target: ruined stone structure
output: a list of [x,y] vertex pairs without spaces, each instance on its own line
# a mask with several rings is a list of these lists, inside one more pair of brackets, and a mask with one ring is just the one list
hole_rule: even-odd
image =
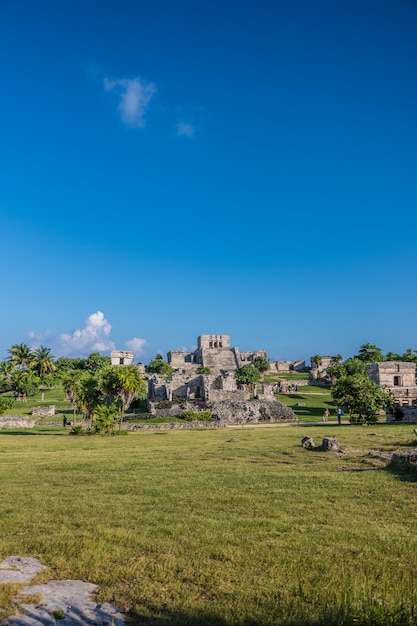
[[299,372],[304,372],[308,370],[305,360],[299,360],[297,361],[278,361],[270,362],[270,367],[273,372],[292,372],[290,371]]
[[0,417],[0,430],[4,429],[25,428],[33,428],[37,421],[26,417],[2,415]]
[[111,365],[125,365],[123,366],[131,365],[133,360],[133,352],[129,351],[113,350],[110,355],[111,361]]
[[314,361],[314,357],[309,358],[311,363],[309,376],[310,384],[315,385],[325,385],[330,383],[330,377],[328,374],[328,369],[331,364],[339,362],[335,356],[321,356],[321,361],[318,366]]
[[[255,421],[265,419],[272,421],[285,418],[296,419],[295,414],[275,399],[272,385],[262,384],[256,401],[249,401],[250,393],[245,389],[238,389],[234,374],[236,369],[251,363],[258,357],[268,360],[266,350],[261,350],[240,352],[239,348],[230,346],[230,335],[200,335],[198,339],[198,348],[193,352],[175,350],[168,353],[168,363],[175,369],[170,380],[154,374],[148,380],[148,410],[153,411],[155,401],[181,399],[185,401],[202,400],[213,408],[215,405],[217,414],[225,412],[231,416],[231,406],[236,408],[232,420]],[[218,409],[224,404],[224,410]],[[205,372],[202,368],[208,368]],[[217,419],[223,419],[220,415]]]
[[194,372],[197,367],[207,367],[211,370],[217,373],[221,371],[233,371],[242,366],[253,362],[257,356],[267,359],[267,354],[265,350],[260,350],[249,352],[240,352],[239,348],[235,347],[230,347],[230,335],[200,335],[198,338],[198,348],[193,352],[188,352],[184,350],[176,350],[168,352],[168,363],[175,369],[184,374]]
[[[249,398],[249,392],[237,388],[234,372],[238,368],[253,362],[257,356],[267,359],[266,350],[256,350],[252,352],[240,352],[239,348],[230,348],[230,335],[199,335],[197,349],[190,353],[185,350],[173,350],[168,353],[168,362],[174,370],[171,380],[167,381],[162,377],[154,375],[148,380],[148,400],[163,399],[170,400],[174,397],[184,398],[188,400],[199,399],[217,401],[234,398],[236,400],[243,401]],[[211,373],[200,373],[202,368],[208,368]]]
[[391,393],[394,397],[395,403],[401,406],[408,406],[417,405],[417,387],[415,378],[416,364],[407,362],[388,362],[372,363],[367,365],[368,373],[371,380]]
[[32,408],[32,415],[34,416],[41,417],[45,417],[54,416],[55,414],[55,405],[52,405],[48,406],[37,406]]

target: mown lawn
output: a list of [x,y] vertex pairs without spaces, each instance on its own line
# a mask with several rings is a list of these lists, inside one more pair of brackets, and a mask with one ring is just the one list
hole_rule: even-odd
[[[416,624],[415,572],[417,565],[417,537],[415,531],[416,471],[388,467],[386,461],[369,454],[373,450],[391,450],[416,446],[414,430],[408,425],[328,426],[281,426],[265,428],[232,428],[213,430],[130,433],[124,437],[70,436],[61,427],[22,432],[0,431],[0,470],[2,489],[0,516],[0,558],[14,555],[38,557],[50,570],[41,577],[80,579],[100,585],[99,598],[127,609],[134,624],[251,626],[341,624]],[[336,435],[344,452],[340,455],[301,448],[301,438],[308,433],[320,445],[323,435]],[[0,607],[10,610],[8,585],[0,585]]]

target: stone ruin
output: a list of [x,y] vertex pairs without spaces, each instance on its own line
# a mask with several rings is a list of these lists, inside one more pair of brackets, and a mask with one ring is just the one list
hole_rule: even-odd
[[35,420],[25,417],[2,415],[0,417],[0,430],[4,429],[25,428],[33,428],[37,422]]
[[[408,416],[401,421],[416,421],[415,412],[411,407],[417,407],[417,387],[415,378],[416,368],[416,363],[387,361],[385,362],[367,364],[368,374],[371,380],[383,388],[393,396],[394,402],[398,407],[402,407],[404,415]],[[387,414],[387,421],[398,421],[399,412],[391,414]]]
[[111,365],[116,365],[127,366],[132,364],[133,360],[133,351],[114,350],[110,352]]
[[[171,380],[166,380],[163,376],[153,375],[148,378],[148,411],[155,412],[155,402],[165,400],[172,402],[176,399],[191,403],[194,399],[203,401],[212,412],[215,419],[232,423],[239,423],[247,421],[262,421],[297,420],[295,413],[275,398],[273,385],[258,383],[255,399],[251,400],[248,389],[239,389],[235,379],[235,370],[254,361],[258,357],[268,360],[266,350],[241,351],[236,347],[230,347],[230,335],[200,335],[198,339],[198,348],[193,352],[175,350],[168,353],[168,362],[174,370]],[[211,373],[200,373],[202,368],[208,368]]]
[[32,410],[32,415],[38,417],[45,417],[54,416],[55,414],[55,405],[52,405],[48,406],[41,406],[33,407]]

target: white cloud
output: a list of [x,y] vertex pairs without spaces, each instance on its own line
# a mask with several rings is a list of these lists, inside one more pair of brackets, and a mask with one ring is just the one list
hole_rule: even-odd
[[27,337],[28,335],[28,344],[32,349],[36,349],[43,345],[45,346],[53,338],[54,334],[52,330],[49,329],[42,333],[38,333],[34,331],[29,331]]
[[110,323],[105,319],[104,315],[100,310],[88,316],[84,328],[75,330],[72,334],[60,334],[59,339],[61,352],[67,356],[75,355],[78,356],[88,355],[92,352],[101,352],[113,350],[116,345],[108,339],[112,328]]
[[104,88],[108,91],[116,90],[120,95],[120,99],[118,107],[123,122],[127,125],[134,128],[143,128],[147,125],[144,118],[147,108],[152,97],[157,91],[156,85],[152,83],[147,83],[139,78],[131,79],[120,79],[112,80],[104,78]]
[[189,138],[193,137],[195,133],[195,129],[193,125],[183,122],[181,122],[176,125],[177,131],[177,136],[184,136]]
[[135,357],[139,356],[144,353],[143,352],[143,348],[146,343],[146,341],[147,340],[134,337],[126,342],[125,345],[127,349],[134,352]]

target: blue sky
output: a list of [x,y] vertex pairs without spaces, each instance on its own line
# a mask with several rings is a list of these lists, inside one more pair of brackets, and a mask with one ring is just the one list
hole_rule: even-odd
[[86,356],[90,351],[133,348],[136,361],[148,362],[158,352],[195,347],[198,334],[230,333],[231,344],[243,350],[267,349],[269,359],[308,359],[313,354],[353,356],[364,342],[376,343],[385,352],[417,348],[415,317],[417,298],[415,287],[417,206],[417,4],[416,0],[297,0],[219,1],[155,0],[151,2],[78,0],[0,0],[0,198],[2,271],[0,319],[0,359],[7,358],[7,348],[16,343],[50,347],[55,356]]

